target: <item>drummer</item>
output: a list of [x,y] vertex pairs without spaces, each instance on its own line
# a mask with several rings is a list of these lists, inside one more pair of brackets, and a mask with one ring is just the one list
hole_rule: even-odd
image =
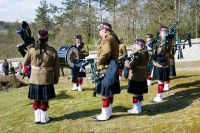
[[[81,77],[86,77],[86,75],[85,68],[83,67],[78,68],[80,69],[72,69],[72,80],[73,86],[72,91],[82,91],[81,84],[82,86],[83,78]],[[75,45],[73,46],[77,47],[77,48],[79,52],[79,59],[85,59],[85,56],[86,58],[89,54],[89,51],[87,45],[86,45],[83,43],[81,35],[76,35]],[[75,76],[76,75],[78,76]]]

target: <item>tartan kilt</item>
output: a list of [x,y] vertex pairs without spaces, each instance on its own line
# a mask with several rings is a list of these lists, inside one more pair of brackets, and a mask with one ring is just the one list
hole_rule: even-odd
[[176,72],[175,65],[170,65],[169,67],[170,71],[169,69],[170,76],[176,76]]
[[128,83],[128,93],[134,94],[141,95],[145,93],[148,93],[148,88],[146,79],[145,81],[137,81],[129,80]]
[[153,68],[153,72],[152,70],[153,74],[152,79],[164,81],[170,80],[169,75],[170,71],[169,73],[169,67],[165,68],[158,67],[154,66]]
[[110,97],[114,95],[115,94],[119,94],[120,92],[120,85],[119,80],[118,82],[114,82],[114,84],[108,87],[100,87],[102,86],[97,87],[97,94],[98,94],[104,97]]
[[114,57],[111,56],[109,65],[107,70],[104,76],[100,81],[100,83],[98,87],[97,88],[97,94],[99,94],[104,97],[110,97],[114,95],[115,94],[119,94],[120,92],[120,88],[119,75],[119,71],[117,62]]
[[[115,94],[119,94],[121,90],[120,89],[119,74],[116,74],[114,78],[115,78],[115,82],[111,85],[107,87],[103,87],[101,84],[100,82],[100,84],[97,88],[97,92],[96,90],[97,94],[98,94],[104,97],[110,97],[114,95]],[[102,78],[101,82],[103,80]]]
[[48,100],[56,97],[55,93],[54,86],[53,84],[45,85],[30,84],[29,87],[28,97],[29,99],[44,100]]

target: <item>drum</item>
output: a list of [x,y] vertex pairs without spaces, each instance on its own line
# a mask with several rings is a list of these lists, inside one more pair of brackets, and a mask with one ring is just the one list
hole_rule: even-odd
[[74,67],[74,63],[73,63],[75,59],[79,59],[79,53],[78,49],[74,46],[64,45],[65,46],[61,46],[58,50],[58,53],[59,63],[61,67],[67,67],[72,68]]

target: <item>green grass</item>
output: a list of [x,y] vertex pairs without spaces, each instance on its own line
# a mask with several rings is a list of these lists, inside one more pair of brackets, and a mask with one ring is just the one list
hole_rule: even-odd
[[50,133],[95,132],[120,132],[118,133],[139,132],[155,133],[162,132],[200,132],[200,125],[200,72],[192,72],[182,71],[178,72],[178,76],[172,79],[170,85],[171,90],[164,93],[164,102],[157,104],[151,102],[157,91],[157,85],[154,80],[153,86],[149,87],[149,93],[144,96],[143,113],[139,115],[133,115],[126,113],[126,110],[132,106],[132,95],[127,93],[127,81],[123,80],[121,83],[121,94],[115,96],[114,101],[113,116],[110,120],[102,122],[95,122],[90,118],[99,114],[101,110],[101,100],[100,96],[92,97],[93,90],[92,89],[94,86],[90,80],[85,80],[83,87],[86,90],[82,92],[71,92],[71,84],[67,79],[67,77],[61,77],[59,84],[55,86],[57,97],[50,101],[50,106],[48,113],[53,119],[53,121],[44,125],[38,125],[34,124],[34,119],[32,107],[32,101],[27,98],[28,86],[26,86],[16,89],[10,89],[9,92],[5,91],[0,91],[0,99],[1,103],[0,110],[0,133],[13,132],[20,133],[22,132],[35,133],[39,132]]

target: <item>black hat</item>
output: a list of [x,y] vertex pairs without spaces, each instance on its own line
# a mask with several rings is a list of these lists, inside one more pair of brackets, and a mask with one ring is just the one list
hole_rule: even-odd
[[102,22],[98,27],[100,29],[107,28],[105,29],[112,30],[112,28],[111,24],[110,24],[106,22]]
[[150,38],[153,38],[153,34],[149,33],[146,35]]
[[163,31],[167,31],[168,33],[169,29],[167,26],[161,25],[160,28],[160,32],[162,30]]
[[38,40],[41,41],[47,41],[48,39],[48,31],[44,29],[40,30],[38,32]]
[[145,43],[146,42],[142,39],[136,39],[135,44],[137,44],[144,45]]
[[78,39],[82,40],[82,39],[81,35],[76,35],[76,39]]

